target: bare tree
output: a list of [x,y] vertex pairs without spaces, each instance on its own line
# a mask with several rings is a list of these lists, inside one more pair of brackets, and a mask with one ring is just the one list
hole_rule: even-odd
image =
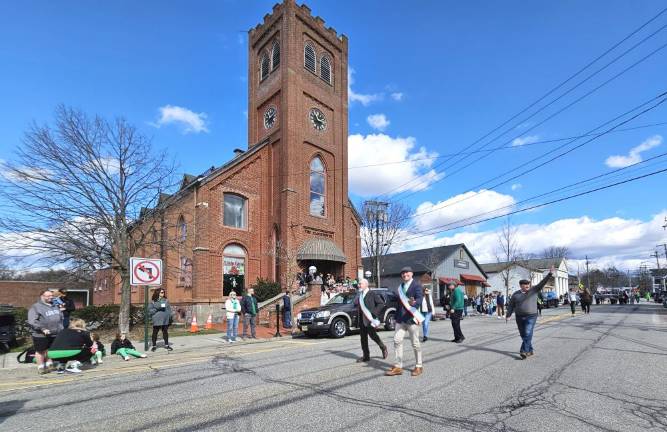
[[499,264],[503,264],[500,273],[505,289],[505,293],[506,299],[509,295],[509,285],[512,273],[518,264],[520,266],[523,261],[521,250],[518,245],[517,233],[518,229],[512,226],[509,216],[498,234],[498,247],[496,251],[496,259]]
[[547,248],[542,251],[541,257],[545,259],[566,259],[570,253],[569,249],[565,246],[552,246]]
[[[128,331],[130,310],[129,258],[145,245],[150,227],[140,221],[143,216],[142,207],[157,204],[160,192],[172,186],[174,167],[167,159],[166,154],[153,148],[150,141],[124,119],[108,121],[98,116],[89,116],[78,110],[60,106],[56,109],[54,126],[33,124],[28,130],[13,162],[3,165],[0,196],[4,203],[5,214],[1,217],[0,226],[4,239],[14,249],[28,251],[35,261],[90,272],[110,265],[120,273],[122,286],[119,325],[120,331]],[[140,225],[143,229],[132,229]]]
[[[267,255],[272,256],[276,261],[277,267],[276,271],[278,276],[282,276],[282,280],[280,281],[282,290],[288,289],[292,293],[295,287],[297,274],[300,270],[297,259],[298,250],[290,250],[285,244],[282,239],[275,241],[275,247],[272,247],[267,250]],[[290,309],[292,328],[294,328],[294,308]]]
[[[399,240],[409,232],[413,226],[411,215],[412,211],[406,204],[399,202],[388,202],[386,210],[386,217],[379,220],[370,212],[363,211],[361,215],[362,221],[361,235],[363,256],[371,257],[373,272],[374,274],[377,267],[377,258],[388,254],[393,244]],[[380,253],[376,253],[376,247],[379,252]]]
[[422,260],[417,263],[425,268],[428,272],[431,278],[431,289],[433,293],[436,293],[438,299],[440,295],[437,282],[436,281],[436,272],[437,268],[443,261],[445,257],[439,250],[437,247],[434,247],[426,257]]

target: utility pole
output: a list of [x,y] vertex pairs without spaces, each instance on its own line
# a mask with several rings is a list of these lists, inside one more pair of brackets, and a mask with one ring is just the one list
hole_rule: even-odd
[[589,265],[589,261],[587,255],[585,256],[586,262],[586,268],[587,284],[588,292],[591,293],[592,293],[591,287],[590,284],[590,278]]
[[381,267],[380,262],[381,249],[380,234],[380,222],[384,223],[388,220],[387,213],[388,202],[372,201],[365,201],[364,205],[366,213],[366,220],[375,222],[375,262],[376,266],[375,273],[376,287],[380,288],[380,271]]
[[650,255],[651,257],[656,257],[657,269],[660,270],[659,255],[657,251]]
[[656,245],[656,247],[657,247],[663,246],[665,253],[664,251],[665,255],[665,259],[667,260],[667,243],[663,243],[663,244]]

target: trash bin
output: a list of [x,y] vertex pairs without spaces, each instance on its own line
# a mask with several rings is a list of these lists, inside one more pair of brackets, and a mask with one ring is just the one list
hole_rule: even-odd
[[0,305],[0,352],[5,353],[9,351],[10,347],[16,346],[16,320],[14,314],[14,307],[7,305]]

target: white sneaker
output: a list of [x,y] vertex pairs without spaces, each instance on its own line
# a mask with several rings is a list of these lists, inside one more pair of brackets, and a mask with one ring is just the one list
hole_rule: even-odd
[[147,358],[147,355],[145,354],[143,354],[139,357],[142,358]]
[[102,359],[98,359],[100,360],[97,360],[98,364],[103,364],[103,360]]
[[65,369],[66,372],[75,373],[80,373],[82,372],[77,366],[73,366]]
[[129,356],[125,356],[124,359],[125,361],[129,361],[130,359],[130,357]]

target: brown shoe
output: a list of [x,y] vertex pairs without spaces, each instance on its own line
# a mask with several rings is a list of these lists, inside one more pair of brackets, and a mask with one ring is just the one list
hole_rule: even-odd
[[411,373],[412,376],[415,377],[421,375],[423,372],[423,367],[415,367],[415,368]]
[[382,349],[382,357],[383,359],[387,359],[388,355],[388,350],[386,346]]
[[402,375],[403,371],[403,369],[395,366],[390,370],[385,373],[386,376],[395,376]]

